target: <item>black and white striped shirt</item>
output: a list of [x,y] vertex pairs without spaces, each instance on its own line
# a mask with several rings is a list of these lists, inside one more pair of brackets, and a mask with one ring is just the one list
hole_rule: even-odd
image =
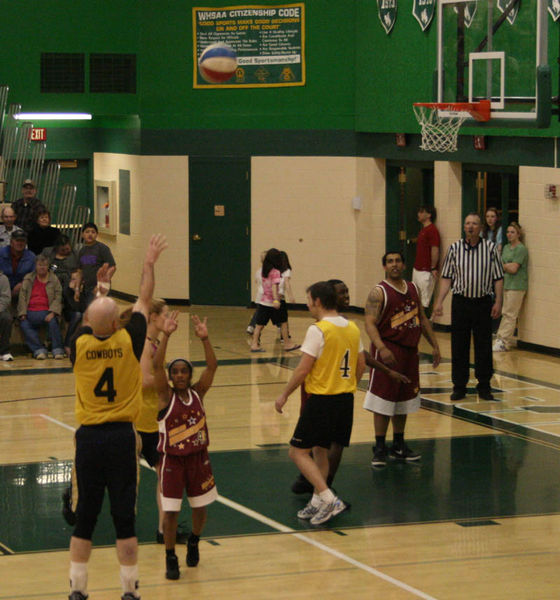
[[500,257],[498,253],[496,244],[481,238],[475,246],[471,246],[468,242],[462,239],[454,243],[449,247],[442,270],[442,278],[452,279],[452,293],[461,295],[468,298],[479,298],[493,294],[493,282],[504,278],[504,273]]

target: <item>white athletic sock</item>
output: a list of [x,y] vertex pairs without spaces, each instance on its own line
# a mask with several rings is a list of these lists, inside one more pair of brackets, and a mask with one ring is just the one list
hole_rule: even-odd
[[315,507],[316,507],[320,506],[321,502],[321,499],[318,493],[313,493],[313,495],[311,499],[311,505]]
[[336,498],[336,497],[333,493],[328,487],[327,489],[319,494],[320,497],[323,502],[328,503],[333,503]]
[[138,565],[129,566],[121,565],[120,568],[120,576],[122,588],[124,594],[128,593],[132,593],[137,596],[136,592],[138,587]]
[[70,566],[70,572],[69,572],[71,592],[78,591],[85,595],[87,594],[88,567],[87,563],[75,562],[71,561]]

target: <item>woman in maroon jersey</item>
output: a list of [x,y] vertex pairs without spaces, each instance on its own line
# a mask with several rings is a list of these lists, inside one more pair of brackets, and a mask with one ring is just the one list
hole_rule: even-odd
[[217,360],[208,336],[206,317],[202,322],[196,315],[192,316],[195,334],[202,342],[205,354],[206,367],[198,381],[192,385],[192,365],[187,359],[178,358],[169,363],[167,375],[164,369],[164,360],[168,339],[178,326],[178,312],[174,311],[166,318],[162,328],[163,336],[154,358],[154,379],[159,398],[159,437],[158,450],[161,456],[160,478],[162,494],[162,506],[164,513],[163,530],[166,553],[166,579],[178,579],[180,574],[175,549],[177,522],[185,489],[192,512],[192,531],[187,540],[186,566],[195,567],[199,561],[198,543],[207,518],[207,506],[217,498],[217,492],[208,454],[209,439],[202,399],[212,384],[217,365]]

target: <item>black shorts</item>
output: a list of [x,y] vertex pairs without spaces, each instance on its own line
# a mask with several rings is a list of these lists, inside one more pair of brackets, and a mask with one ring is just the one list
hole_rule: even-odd
[[158,464],[160,457],[157,447],[159,439],[159,435],[158,432],[147,432],[137,431],[142,441],[142,448],[141,446],[140,456],[144,458],[151,467],[154,467]]
[[290,443],[294,447],[306,449],[318,446],[328,449],[333,441],[345,447],[349,445],[353,422],[353,411],[354,401],[352,392],[335,395],[321,395],[311,394],[305,403]]
[[281,301],[280,307],[278,309],[260,304],[257,305],[256,318],[256,324],[265,327],[270,319],[274,325],[280,325],[283,323],[287,322],[287,310],[285,301]]
[[[108,490],[113,519],[124,520],[134,524],[137,492],[138,470],[136,433],[131,423],[114,422],[104,424],[79,427],[75,435],[76,448],[75,463],[77,490],[78,497],[76,510],[77,522],[77,531],[81,531],[84,524],[89,525],[93,519],[94,524],[102,506],[105,490]],[[134,534],[129,531],[126,536],[131,538]]]

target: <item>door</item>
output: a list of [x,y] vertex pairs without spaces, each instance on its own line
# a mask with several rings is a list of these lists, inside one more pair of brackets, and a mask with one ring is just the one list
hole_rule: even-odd
[[[464,165],[462,190],[463,196],[463,218],[470,212],[479,212],[484,223],[486,210],[491,207],[497,208],[501,217],[502,232],[505,232],[509,223],[513,220],[518,221],[519,196],[518,198],[519,180],[517,168],[497,166],[493,167],[487,167],[483,170],[473,165]],[[505,245],[506,240],[504,235],[503,240]]]
[[76,205],[89,207],[91,209],[93,218],[92,182],[90,170],[90,161],[81,159],[73,160],[66,160],[62,159],[58,161],[60,165],[60,169],[58,191],[58,197],[60,197],[60,191],[64,185],[68,184],[72,185],[76,185]]
[[190,299],[193,304],[247,306],[250,301],[250,157],[190,157],[189,162],[189,213]]
[[405,278],[411,280],[416,251],[416,240],[421,227],[417,218],[418,207],[422,205],[433,206],[433,168],[411,165],[398,165],[390,164],[387,166],[386,209],[386,250],[399,250],[404,254],[406,266]]

